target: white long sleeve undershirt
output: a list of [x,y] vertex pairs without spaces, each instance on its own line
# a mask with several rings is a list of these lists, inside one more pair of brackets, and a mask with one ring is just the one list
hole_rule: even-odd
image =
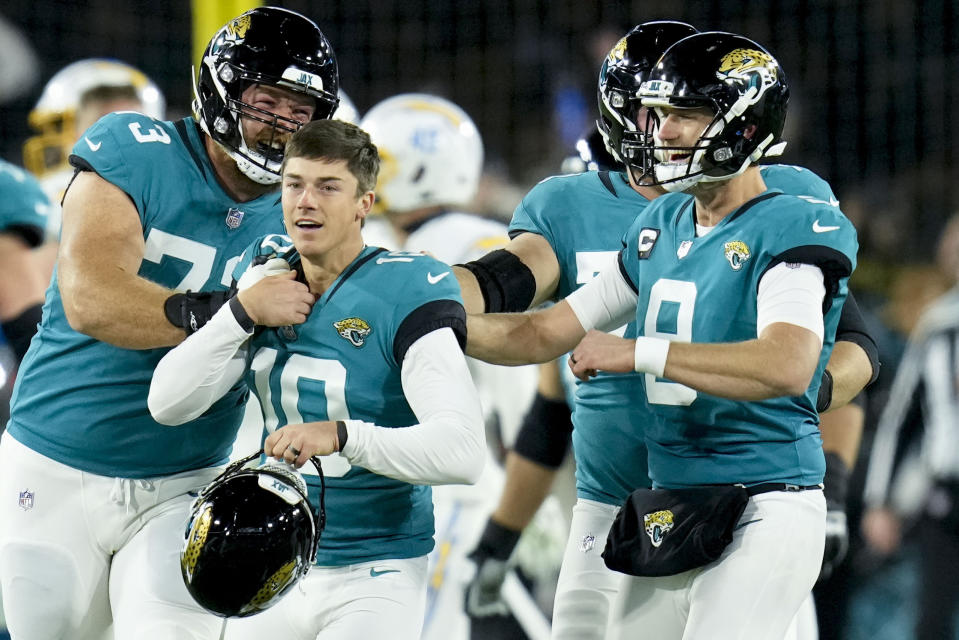
[[[451,329],[442,327],[419,338],[408,349],[402,364],[401,381],[405,397],[420,423],[406,427],[393,428],[355,420],[346,420],[348,439],[341,454],[350,462],[378,474],[415,484],[473,483],[480,476],[486,456],[485,433],[479,398],[469,373],[464,356]],[[201,415],[242,377],[246,370],[245,350],[250,336],[238,324],[229,306],[225,305],[216,313],[208,324],[165,355],[154,371],[148,403],[155,420],[166,425],[180,425]]]

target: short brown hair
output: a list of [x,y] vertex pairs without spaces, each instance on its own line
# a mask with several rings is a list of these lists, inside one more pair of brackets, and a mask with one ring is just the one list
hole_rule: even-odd
[[297,132],[292,135],[286,146],[281,172],[285,170],[288,160],[300,157],[313,160],[346,161],[349,170],[358,182],[357,197],[375,188],[380,163],[377,149],[366,132],[353,124],[338,120],[316,120],[304,124]]

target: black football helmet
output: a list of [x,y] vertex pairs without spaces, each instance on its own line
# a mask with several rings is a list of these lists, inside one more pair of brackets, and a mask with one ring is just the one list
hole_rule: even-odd
[[781,138],[785,120],[789,93],[785,75],[775,58],[759,44],[742,36],[723,32],[704,32],[683,39],[668,49],[650,73],[639,93],[643,105],[652,110],[663,107],[710,109],[716,116],[693,147],[667,146],[652,135],[658,118],[650,118],[647,127],[648,152],[655,157],[654,175],[656,183],[671,191],[683,191],[699,181],[722,181],[740,174],[761,158],[782,154],[785,143]]
[[315,560],[317,547],[325,524],[325,484],[319,461],[315,457],[310,459],[319,472],[321,483],[318,510],[313,511],[308,500],[306,484],[294,467],[282,462],[272,461],[253,468],[244,468],[247,463],[261,456],[259,451],[229,465],[224,472],[201,491],[193,503],[180,560],[182,577],[188,590],[197,603],[210,612],[221,617],[244,617],[258,613],[273,605],[310,570]]
[[645,138],[645,123],[636,124],[641,105],[638,95],[639,89],[660,56],[674,43],[698,31],[689,24],[673,21],[654,21],[635,26],[615,45],[605,59],[599,73],[597,96],[599,115],[596,125],[610,154],[619,162],[643,174],[648,170],[649,165],[644,158]]
[[[332,47],[316,24],[298,13],[277,7],[263,7],[250,10],[229,22],[216,33],[204,51],[198,76],[194,85],[194,114],[203,130],[228,151],[242,172],[257,183],[270,184],[278,182],[283,153],[283,137],[298,130],[300,123],[241,102],[241,93],[252,84],[267,84],[291,90],[311,97],[316,101],[313,120],[330,118],[338,106],[338,68]],[[274,138],[270,142],[251,145],[244,139],[241,123],[241,109],[244,116],[273,126]]]

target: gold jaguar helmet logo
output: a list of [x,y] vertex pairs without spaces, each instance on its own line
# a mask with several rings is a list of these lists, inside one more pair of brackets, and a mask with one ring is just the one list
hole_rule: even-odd
[[624,58],[626,50],[626,38],[623,36],[611,50],[608,56],[608,62],[613,63]]
[[245,38],[246,33],[249,28],[251,23],[251,19],[249,15],[242,15],[230,22],[227,26],[227,31],[231,37],[241,40]]
[[726,54],[721,60],[716,74],[719,79],[734,78],[747,83],[757,89],[756,99],[763,94],[767,88],[774,85],[778,79],[779,69],[778,64],[772,56],[760,50],[744,48],[738,48]]
[[654,547],[660,546],[664,538],[674,526],[674,515],[672,511],[667,509],[649,513],[644,515],[644,528]]
[[372,327],[364,320],[358,317],[349,317],[333,323],[333,326],[341,337],[349,341],[354,347],[362,347],[366,339],[372,332]]
[[743,264],[750,258],[751,254],[747,245],[741,241],[731,241],[724,244],[724,254],[726,258],[733,270],[738,271],[742,268]]

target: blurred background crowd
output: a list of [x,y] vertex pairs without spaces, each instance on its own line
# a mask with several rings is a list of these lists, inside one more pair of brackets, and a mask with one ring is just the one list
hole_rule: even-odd
[[[335,48],[343,86],[359,113],[396,93],[419,91],[445,96],[463,107],[480,128],[486,151],[484,178],[473,211],[507,221],[522,195],[539,180],[556,173],[577,142],[594,125],[597,72],[604,55],[632,24],[655,19],[680,19],[702,29],[735,31],[764,44],[781,61],[792,91],[783,162],[808,167],[829,181],[860,235],[859,267],[850,282],[879,345],[883,371],[867,392],[866,432],[850,489],[850,551],[831,581],[828,605],[819,604],[823,638],[910,638],[919,612],[921,560],[932,552],[945,573],[959,569],[959,506],[941,505],[947,550],[928,551],[922,531],[929,526],[927,505],[937,484],[959,483],[959,475],[911,483],[898,472],[889,474],[900,494],[889,508],[899,527],[868,541],[860,532],[863,489],[877,427],[885,419],[896,445],[888,465],[907,468],[912,453],[917,452],[913,475],[923,476],[923,434],[929,432],[928,384],[901,382],[897,393],[890,393],[911,335],[916,368],[923,370],[923,334],[915,331],[925,309],[954,286],[959,269],[959,223],[948,224],[959,204],[959,125],[954,125],[959,88],[959,3],[949,0],[912,3],[887,0],[743,0],[734,4],[684,1],[453,0],[287,0],[271,3],[303,13],[317,22]],[[226,16],[235,15],[259,3],[234,0],[112,1],[6,0],[0,10],[0,158],[22,166],[24,143],[37,132],[27,123],[46,84],[57,71],[80,58],[118,58],[142,70],[165,95],[167,120],[190,115],[191,69],[201,47]],[[954,353],[940,376],[951,398],[945,446],[959,450],[959,374]],[[945,348],[959,351],[954,330]],[[948,593],[944,611],[956,611]]]

